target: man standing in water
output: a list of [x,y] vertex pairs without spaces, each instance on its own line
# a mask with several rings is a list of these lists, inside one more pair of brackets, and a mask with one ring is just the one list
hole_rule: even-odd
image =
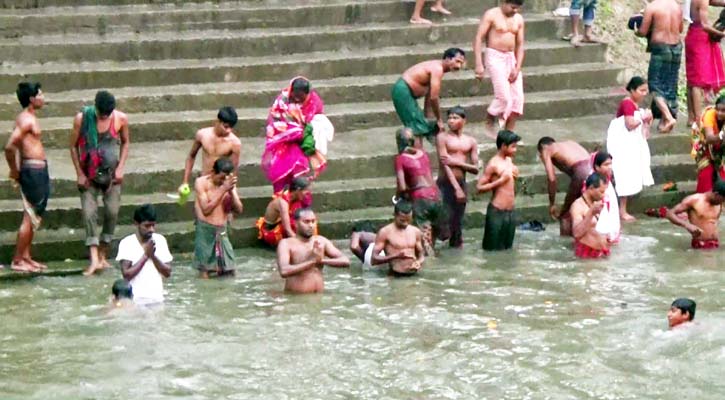
[[462,230],[462,223],[465,212],[467,197],[466,172],[478,174],[478,146],[476,141],[473,137],[462,133],[466,120],[465,110],[459,105],[448,110],[448,126],[449,130],[438,135],[436,145],[440,163],[437,184],[445,203],[449,220],[448,225],[450,229],[449,247],[459,248],[463,247]]
[[660,119],[658,130],[662,133],[670,132],[674,128],[678,105],[677,101],[678,81],[682,50],[682,44],[680,38],[684,25],[681,6],[674,0],[656,0],[647,4],[641,25],[635,33],[639,36],[648,38],[648,50],[651,54],[648,72],[649,91],[653,94],[656,107],[652,107],[654,118]]
[[195,202],[195,214],[196,218],[194,264],[199,270],[201,279],[209,279],[209,271],[215,271],[218,276],[234,274],[234,251],[228,236],[228,222],[232,214],[242,214],[243,206],[236,187],[237,179],[234,173],[234,166],[231,160],[227,158],[219,158],[213,164],[212,173],[198,177],[195,182],[196,197]]
[[[485,134],[492,139],[496,139],[495,133],[497,129],[495,125],[499,119],[504,121],[504,129],[514,131],[516,121],[523,113],[524,98],[521,68],[524,60],[524,21],[519,12],[523,4],[523,0],[505,0],[501,6],[489,9],[482,16],[473,44],[473,49],[475,60],[475,75],[478,80],[483,80],[486,69],[491,79],[495,98],[487,109]],[[481,55],[481,42],[486,40],[485,65]]]
[[[557,143],[552,137],[542,137],[537,144],[538,153],[546,172],[548,185],[549,213],[552,218],[560,221],[560,236],[571,236],[572,225],[569,211],[572,204],[581,194],[583,185],[586,179],[592,172],[591,159],[588,151],[578,143],[569,140]],[[564,202],[560,210],[556,207],[557,180],[555,168],[569,176],[570,182]]]
[[604,206],[603,200],[605,195],[608,183],[605,178],[596,173],[592,173],[587,179],[585,183],[586,188],[582,196],[573,203],[571,208],[571,212],[573,228],[573,234],[575,241],[575,255],[580,258],[591,259],[607,257],[610,253],[609,244],[607,236],[600,233],[596,230],[599,214],[602,210]]
[[239,119],[234,108],[228,106],[220,108],[217,115],[217,119],[211,127],[200,129],[196,132],[195,138],[188,156],[185,163],[185,167],[182,184],[179,188],[180,194],[187,193],[190,191],[188,184],[198,151],[202,148],[202,168],[201,175],[206,175],[212,172],[212,166],[217,159],[224,157],[228,157],[234,166],[235,176],[239,165],[241,146],[241,141],[234,133],[233,129]]
[[17,233],[16,250],[11,263],[11,269],[20,272],[36,272],[46,269],[46,266],[32,259],[30,253],[34,232],[39,226],[46,207],[50,191],[48,171],[46,157],[42,143],[40,125],[35,112],[44,106],[44,97],[39,83],[21,82],[15,92],[23,110],[16,118],[14,128],[5,147],[5,156],[8,164],[10,179],[15,183],[19,184],[22,198],[24,212],[22,221]]
[[[460,70],[465,63],[465,52],[458,48],[449,48],[444,52],[442,60],[430,60],[419,63],[406,70],[393,86],[391,95],[396,112],[404,126],[411,129],[416,138],[417,145],[421,143],[421,137],[425,137],[431,140],[435,134],[445,129],[440,108],[440,95],[443,76],[447,72]],[[420,109],[416,99],[425,96],[424,110]],[[429,121],[426,116],[430,110],[435,117],[436,121]]]
[[[673,208],[667,211],[667,218],[674,224],[685,228],[692,236],[691,246],[695,249],[714,249],[719,247],[719,240],[718,223],[722,210],[722,204],[725,200],[725,181],[719,180],[715,183],[712,191],[705,193],[698,193],[688,196]],[[677,217],[683,213],[687,213],[688,219]]]
[[516,226],[514,210],[515,196],[515,180],[520,172],[512,160],[517,151],[517,144],[520,140],[519,136],[509,130],[500,130],[496,140],[498,152],[487,164],[483,174],[477,184],[478,193],[493,191],[486,213],[486,219],[482,247],[486,251],[505,250],[512,248]]
[[277,248],[277,265],[280,276],[285,279],[285,291],[296,293],[318,293],[324,291],[324,279],[322,273],[322,269],[325,265],[333,267],[349,267],[350,261],[331,241],[321,235],[315,235],[317,220],[314,212],[308,208],[301,208],[295,212],[294,217],[296,224],[296,236],[281,240]]
[[[70,142],[71,158],[75,168],[85,224],[86,244],[89,248],[90,264],[83,274],[87,276],[93,275],[96,271],[111,267],[107,260],[108,252],[116,226],[120,206],[121,186],[123,181],[125,164],[128,156],[130,142],[128,116],[115,108],[116,104],[115,97],[110,93],[104,90],[96,93],[94,106],[85,106],[75,117]],[[104,210],[102,230],[98,232],[98,195],[103,198]]]
[[375,238],[375,245],[373,249],[372,264],[376,265],[388,263],[390,274],[397,277],[414,275],[421,269],[424,261],[423,236],[420,230],[410,224],[412,217],[412,208],[410,203],[402,200],[395,204],[393,222],[380,229]]

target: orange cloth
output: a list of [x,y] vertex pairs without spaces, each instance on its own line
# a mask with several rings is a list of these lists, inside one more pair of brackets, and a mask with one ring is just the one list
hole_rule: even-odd
[[267,227],[267,224],[263,216],[257,220],[256,225],[258,229],[258,239],[263,241],[272,247],[276,247],[281,240],[282,240],[284,236],[282,226],[282,224],[278,222],[273,229],[269,230]]

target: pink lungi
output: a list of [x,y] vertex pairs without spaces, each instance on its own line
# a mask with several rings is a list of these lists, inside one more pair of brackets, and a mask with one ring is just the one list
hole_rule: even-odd
[[492,83],[495,98],[491,103],[487,110],[488,114],[496,117],[500,117],[506,120],[513,113],[523,115],[524,98],[522,73],[520,71],[514,83],[508,81],[510,73],[516,66],[516,60],[514,52],[502,52],[492,48],[486,48],[484,55],[484,62]]

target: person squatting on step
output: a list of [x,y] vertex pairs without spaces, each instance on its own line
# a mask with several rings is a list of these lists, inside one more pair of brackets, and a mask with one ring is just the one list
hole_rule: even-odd
[[17,86],[16,94],[23,111],[16,116],[14,128],[5,147],[5,155],[9,169],[9,177],[15,185],[19,185],[24,211],[21,224],[18,230],[15,252],[11,264],[11,269],[20,272],[37,272],[47,269],[47,266],[32,259],[30,252],[34,231],[38,229],[47,206],[50,190],[50,184],[47,161],[41,138],[41,131],[36,112],[44,106],[44,96],[39,83],[21,82]]
[[[523,5],[523,0],[505,0],[500,6],[487,10],[482,17],[473,44],[473,49],[475,60],[475,77],[482,81],[487,70],[493,86],[494,98],[486,111],[485,134],[490,138],[495,140],[500,121],[504,121],[503,128],[510,131],[514,131],[516,120],[523,115],[524,100],[523,81],[521,69],[524,61],[524,18],[518,13]],[[481,45],[484,39],[486,43],[485,60],[481,58]]]
[[[705,193],[698,193],[688,196],[673,208],[668,210],[667,217],[673,224],[683,227],[692,235],[691,247],[695,249],[715,249],[719,247],[719,239],[718,224],[722,211],[722,204],[725,200],[725,181],[719,180],[714,184],[712,191]],[[688,219],[678,217],[683,213],[687,213]]]
[[319,293],[324,291],[324,279],[322,270],[325,265],[340,268],[350,267],[350,261],[331,241],[324,237],[317,235],[317,219],[315,213],[310,208],[302,208],[295,211],[294,218],[297,229],[295,236],[283,239],[277,247],[277,265],[280,276],[285,279],[285,291],[296,293]]
[[194,256],[193,263],[199,271],[200,278],[208,280],[210,272],[216,273],[217,277],[234,274],[234,251],[228,235],[228,225],[233,215],[241,214],[244,209],[236,188],[237,178],[234,174],[234,165],[229,158],[224,157],[216,160],[212,168],[212,173],[198,177],[195,182],[195,226]]
[[466,173],[479,174],[478,144],[474,138],[464,133],[466,118],[465,110],[459,105],[448,110],[448,130],[438,134],[436,143],[439,160],[439,169],[437,181],[438,188],[442,194],[449,220],[447,224],[450,230],[449,247],[462,248],[463,244],[462,231],[465,212],[468,197],[466,181]]
[[571,205],[572,227],[574,242],[574,248],[575,256],[579,258],[592,259],[607,257],[610,255],[609,243],[607,236],[597,231],[597,226],[600,213],[605,206],[603,202],[608,184],[605,178],[596,173],[592,173],[586,180],[584,193]]
[[[395,110],[404,127],[411,129],[416,139],[417,148],[423,137],[432,142],[435,135],[445,129],[440,106],[440,99],[442,80],[445,73],[462,69],[465,64],[465,52],[458,48],[449,48],[443,54],[442,60],[432,60],[421,62],[407,69],[392,87],[391,96]],[[425,96],[423,111],[419,107],[417,99]],[[427,120],[430,113],[436,120]]]
[[655,0],[646,6],[641,26],[634,34],[648,39],[647,51],[651,53],[648,71],[649,90],[653,95],[653,117],[659,119],[658,131],[662,133],[671,132],[675,125],[678,107],[677,97],[679,72],[682,53],[682,44],[680,38],[684,25],[681,6],[674,0]]
[[219,109],[216,120],[214,121],[213,126],[200,129],[196,132],[193,144],[186,160],[182,184],[179,188],[180,195],[185,196],[184,193],[189,193],[189,182],[198,151],[202,149],[202,166],[201,175],[206,175],[211,173],[214,162],[219,158],[226,157],[230,159],[234,166],[234,175],[236,176],[238,171],[241,149],[241,140],[235,135],[234,128],[238,120],[238,117],[235,109],[231,107],[227,106]]
[[293,179],[288,188],[274,194],[271,201],[267,205],[264,215],[257,220],[256,225],[258,229],[258,239],[272,247],[276,247],[283,238],[295,236],[295,225],[294,214],[297,209],[309,207],[311,200],[311,192],[310,188],[311,184],[306,178],[298,177]]
[[487,164],[482,175],[477,184],[478,193],[492,191],[492,197],[487,208],[482,246],[484,250],[491,251],[511,249],[514,241],[516,225],[516,217],[514,209],[515,199],[515,182],[519,175],[518,167],[512,162],[517,150],[517,145],[521,138],[513,132],[506,130],[501,130],[498,134],[496,144],[498,151]]
[[[588,151],[578,143],[568,140],[557,142],[551,137],[546,136],[539,139],[537,146],[539,157],[543,164],[546,172],[549,203],[549,215],[555,220],[559,220],[560,236],[571,236],[571,216],[569,212],[571,205],[581,194],[583,185],[586,179],[592,173],[591,159]],[[570,181],[564,202],[560,209],[556,205],[556,196],[558,185],[555,168],[569,176]]]
[[[84,106],[74,119],[72,133],[70,139],[70,149],[71,159],[75,168],[85,226],[86,244],[89,248],[90,264],[84,272],[86,276],[93,275],[96,271],[111,267],[107,260],[109,248],[113,238],[120,206],[121,188],[124,176],[125,165],[128,155],[130,142],[128,116],[124,113],[115,109],[116,103],[114,96],[107,91],[103,90],[96,93],[94,106]],[[102,228],[100,233],[98,227],[98,195],[102,197],[104,207]]]

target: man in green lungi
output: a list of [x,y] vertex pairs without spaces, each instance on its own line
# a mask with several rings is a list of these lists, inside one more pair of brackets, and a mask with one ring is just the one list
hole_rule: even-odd
[[[442,60],[430,60],[419,63],[406,70],[393,86],[391,94],[395,110],[404,126],[412,130],[416,138],[416,145],[421,145],[421,137],[425,137],[432,142],[436,133],[446,129],[440,109],[440,92],[443,75],[448,72],[461,70],[465,63],[465,52],[459,48],[449,48],[444,52]],[[424,107],[422,111],[416,100],[425,95]],[[431,111],[436,120],[428,120],[427,115]]]

